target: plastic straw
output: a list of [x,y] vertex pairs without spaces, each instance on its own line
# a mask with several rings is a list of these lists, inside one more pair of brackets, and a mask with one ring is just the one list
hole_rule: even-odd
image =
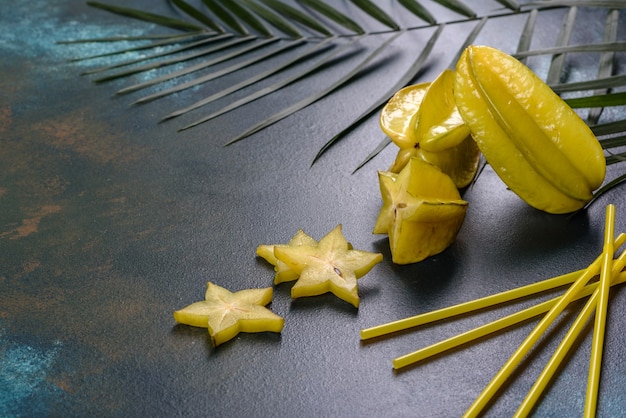
[[369,328],[360,331],[361,340],[365,340],[412,328],[440,320],[467,313],[528,296],[534,294],[553,289],[564,285],[571,284],[584,270],[580,270],[515,289],[492,295],[433,311]]
[[[570,284],[576,280],[585,270],[578,271],[566,274],[542,281],[474,300],[407,318],[360,330],[361,341],[385,335],[456,316],[528,296]],[[615,241],[615,249],[626,243],[626,234],[621,233]],[[599,262],[601,257],[599,257],[594,262]]]
[[593,335],[587,388],[584,412],[584,417],[595,417],[597,402],[597,397],[600,378],[605,329],[606,325],[606,317],[608,305],[608,300],[612,269],[613,255],[614,250],[613,246],[615,211],[615,205],[608,205],[606,211],[606,216],[604,242],[604,261],[601,271],[598,300],[596,308],[596,312]]
[[[517,324],[549,311],[562,297],[557,297],[486,324],[410,353],[396,358],[392,360],[393,369],[399,369],[413,364],[462,345]],[[591,283],[583,288],[572,300],[577,300],[590,295],[597,289],[599,283]],[[617,275],[613,284],[620,284],[626,282],[626,271],[621,274]]]
[[514,369],[541,336],[558,316],[582,289],[590,279],[598,273],[603,261],[603,257],[600,257],[586,269],[582,274],[559,299],[555,304],[530,333],[518,348],[470,406],[463,417],[473,417],[478,415],[491,399],[510,375]]
[[[584,328],[587,322],[596,309],[600,288],[601,287],[597,286],[593,294],[579,314],[563,339],[548,362],[516,412],[514,417],[523,417],[528,416],[545,388],[556,372],[559,366],[580,333]],[[621,276],[626,276],[626,272],[619,274],[626,264],[626,251],[624,251],[617,260],[613,263],[611,285],[617,284],[621,280]]]

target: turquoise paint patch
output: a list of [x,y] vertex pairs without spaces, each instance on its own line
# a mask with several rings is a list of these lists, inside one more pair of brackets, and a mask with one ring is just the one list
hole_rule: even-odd
[[128,20],[121,19],[120,25],[110,26],[92,25],[72,18],[68,19],[61,19],[62,8],[50,2],[30,2],[26,13],[15,16],[24,9],[4,8],[0,10],[0,19],[3,25],[3,30],[0,36],[0,50],[34,58],[39,57],[43,54],[60,57],[64,60],[76,58],[77,49],[79,53],[88,51],[89,55],[115,51],[117,47],[111,43],[104,43],[79,45],[83,48],[72,48],[63,47],[59,42],[86,38],[118,36],[123,34],[129,36],[141,36],[154,27],[154,25],[146,24],[135,27],[128,25]]
[[29,415],[46,414],[44,399],[60,395],[62,391],[48,379],[48,375],[61,349],[61,342],[56,342],[52,347],[45,349],[37,348],[32,346],[10,342],[0,333],[0,392],[0,410],[4,417],[20,417],[27,410]]

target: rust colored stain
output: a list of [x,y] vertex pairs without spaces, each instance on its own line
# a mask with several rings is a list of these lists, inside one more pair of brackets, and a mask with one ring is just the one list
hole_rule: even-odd
[[13,113],[11,107],[7,106],[2,106],[4,107],[0,107],[0,133],[7,131],[10,126],[11,126],[13,119]]
[[109,133],[97,122],[90,122],[81,111],[76,111],[66,115],[60,115],[52,119],[45,120],[37,123],[33,126],[34,130],[51,139],[52,145],[58,149],[72,151],[96,163],[102,164],[117,163],[126,163],[138,160],[140,156],[140,149],[124,142]]
[[0,238],[8,238],[12,240],[23,238],[37,232],[41,221],[44,217],[61,211],[61,206],[55,205],[45,205],[31,217],[23,219],[21,225],[20,225],[12,230],[6,232],[0,233]]
[[71,383],[72,377],[70,377],[67,373],[63,373],[51,382],[54,384],[62,390],[67,393],[71,394],[76,392],[76,390],[75,386]]
[[0,187],[0,197],[2,197],[7,191],[7,189],[2,187]]
[[[19,291],[0,293],[0,318],[18,322],[27,309],[29,321],[22,324],[36,330],[45,329],[47,334],[57,336],[61,342],[69,340],[89,351],[99,353],[97,357],[104,357],[110,361],[119,361],[128,355],[128,347],[138,343],[144,333],[153,332],[155,326],[154,317],[148,313],[162,314],[158,307],[159,303],[152,298],[150,288],[144,284],[134,282],[127,277],[106,271],[109,266],[102,266],[102,272],[94,272],[92,277],[97,277],[101,284],[86,283],[79,280],[76,287],[70,288],[53,285],[42,286],[34,293]],[[74,385],[70,376],[65,376],[56,382],[70,393]],[[97,373],[99,364],[86,364],[82,370],[89,374]],[[153,354],[146,352],[141,355],[147,358]],[[123,324],[132,324],[132,326],[120,326]]]
[[21,277],[25,275],[33,272],[40,267],[41,267],[41,263],[39,260],[33,259],[35,260],[29,260],[22,264],[22,271],[15,275],[15,277]]
[[[42,290],[36,294],[26,294],[22,293],[16,294],[4,294],[0,296],[0,317],[7,319],[16,318],[23,315],[24,311],[28,310],[30,314],[39,316],[39,323],[44,324],[48,319],[49,313],[59,311],[66,306],[66,296],[62,289],[51,286],[39,289]],[[47,324],[48,328],[53,325]]]

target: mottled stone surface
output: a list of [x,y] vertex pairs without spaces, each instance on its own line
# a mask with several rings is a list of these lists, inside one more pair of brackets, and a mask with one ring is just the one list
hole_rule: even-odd
[[[223,148],[224,143],[277,109],[300,98],[350,68],[352,55],[314,77],[186,132],[177,129],[232,100],[222,100],[192,114],[159,125],[159,118],[254,73],[254,68],[142,106],[130,105],[146,92],[116,97],[115,91],[130,84],[130,79],[95,85],[82,71],[116,62],[117,56],[69,63],[69,59],[115,50],[121,46],[108,43],[62,44],[58,41],[92,37],[157,33],[163,30],[88,7],[79,0],[16,1],[0,9],[0,358],[0,416],[226,416],[443,416],[460,416],[533,326],[532,322],[399,373],[391,372],[391,359],[483,323],[517,307],[505,307],[367,344],[359,343],[360,329],[504,290],[585,267],[601,250],[605,204],[617,204],[618,231],[626,231],[626,201],[623,189],[601,199],[586,213],[574,218],[547,215],[531,209],[509,192],[489,168],[463,196],[471,205],[457,242],[446,251],[419,264],[401,267],[391,264],[387,239],[370,233],[381,205],[375,170],[387,168],[395,156],[390,147],[360,171],[350,174],[383,137],[373,116],[313,166],[309,166],[318,149],[389,86],[423,44],[432,30],[410,33],[381,57],[394,67],[374,65],[340,94],[329,97],[239,143]],[[172,312],[200,298],[209,280],[232,290],[272,285],[273,267],[254,256],[258,244],[287,242],[300,227],[317,240],[338,224],[355,248],[383,253],[386,259],[359,282],[361,304],[358,310],[331,295],[291,301],[289,282],[275,286],[271,309],[286,319],[283,333],[244,334],[213,350],[205,330],[175,324]],[[617,288],[611,300],[599,410],[600,416],[623,416],[626,410],[624,316],[626,293]],[[591,333],[589,328],[538,408],[538,416],[577,416],[582,412]],[[489,411],[492,416],[508,416],[516,408],[575,314],[574,308],[532,354]],[[429,80],[449,64],[471,26],[448,26],[420,79]],[[504,18],[489,23],[478,41],[512,49],[524,19]],[[578,37],[594,39],[603,27],[603,15],[589,12]],[[542,15],[543,42],[550,45],[562,14],[556,10]],[[125,5],[150,8],[153,13],[173,13],[169,2],[136,0]],[[569,69],[574,80],[590,71],[589,62],[573,59]],[[144,81],[153,73],[132,75],[132,82]],[[615,178],[625,167],[613,166],[608,174]],[[606,118],[620,118],[621,109],[609,111]],[[497,3],[485,0],[485,11]],[[260,85],[235,95],[245,96]],[[534,67],[541,73],[543,60]]]

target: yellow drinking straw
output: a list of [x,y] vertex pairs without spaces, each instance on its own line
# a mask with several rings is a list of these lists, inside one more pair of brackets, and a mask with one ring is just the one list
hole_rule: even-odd
[[463,417],[474,417],[478,415],[491,399],[510,375],[519,362],[520,362],[535,343],[558,316],[582,289],[589,280],[598,273],[606,257],[600,257],[586,269],[582,274],[570,287],[531,332],[509,359],[489,383],[468,409]]
[[[556,372],[560,364],[567,354],[569,350],[580,333],[584,328],[587,322],[596,309],[600,288],[596,285],[596,289],[591,297],[585,305],[563,339],[546,365],[516,412],[514,417],[524,417],[528,416],[545,388]],[[621,281],[621,276],[626,276],[626,272],[619,273],[626,264],[626,251],[624,251],[617,260],[613,262],[611,285],[616,284]]]
[[567,284],[571,284],[581,274],[583,270],[566,274],[518,288],[451,306],[395,321],[361,330],[360,334],[361,340],[365,340],[404,330],[467,313],[528,296],[556,288]]
[[[409,329],[415,327],[482,309],[560,287],[574,282],[585,270],[579,270],[535,283],[459,304],[428,312],[407,318],[360,330],[361,341]],[[622,233],[616,238],[614,245],[617,249],[626,242],[626,234]],[[600,262],[601,256],[593,262]]]
[[601,272],[599,290],[592,342],[591,354],[584,412],[584,417],[595,417],[600,376],[607,310],[613,258],[613,241],[614,231],[615,209],[615,205],[608,205],[606,211],[606,218],[604,242],[604,260]]
[[[562,297],[556,297],[494,321],[420,349],[413,352],[396,358],[392,360],[392,365],[394,369],[399,369],[413,364],[462,345],[517,324],[549,311]],[[591,283],[584,287],[572,300],[572,301],[584,298],[592,294],[598,287],[598,283]],[[626,282],[626,272],[617,275],[613,284],[620,284]]]

